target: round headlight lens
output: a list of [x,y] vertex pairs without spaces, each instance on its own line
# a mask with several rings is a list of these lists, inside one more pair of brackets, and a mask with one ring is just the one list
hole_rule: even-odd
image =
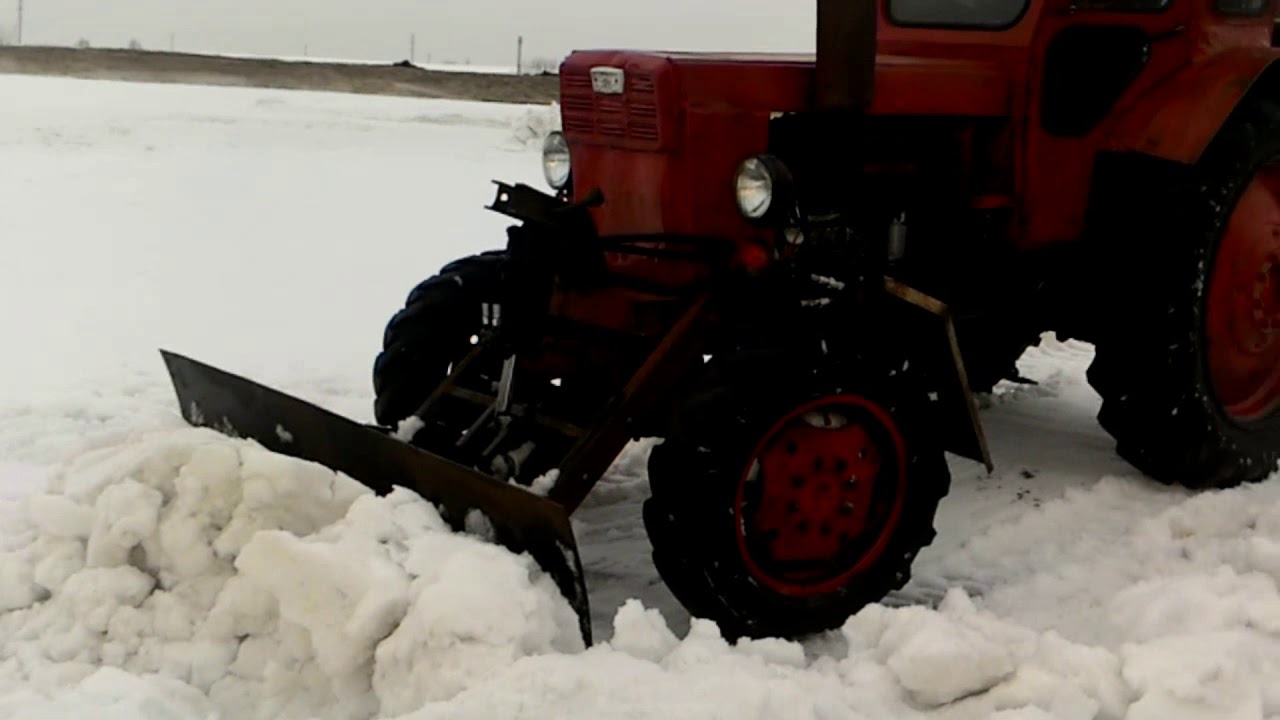
[[563,133],[557,131],[549,134],[544,141],[542,159],[544,176],[547,182],[553,189],[560,190],[567,186],[571,172],[571,164],[569,146]]
[[774,179],[766,163],[756,156],[745,160],[739,167],[736,177],[736,197],[740,212],[748,219],[756,220],[766,216],[772,204],[774,192]]

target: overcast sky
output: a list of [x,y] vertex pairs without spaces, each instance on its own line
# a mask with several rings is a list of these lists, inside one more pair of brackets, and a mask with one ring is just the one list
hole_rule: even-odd
[[[123,46],[136,37],[147,48],[167,49],[172,34],[179,50],[300,55],[306,46],[311,56],[401,60],[408,56],[409,34],[417,33],[418,60],[470,61],[476,64],[513,64],[516,35],[525,35],[525,58],[559,57],[576,47],[641,47],[679,49],[811,50],[814,3],[802,0],[789,9],[779,0],[552,0],[538,3],[513,0],[25,0],[24,43],[70,45],[83,37],[96,46]],[[17,0],[0,0],[0,32],[10,41],[16,21]]]

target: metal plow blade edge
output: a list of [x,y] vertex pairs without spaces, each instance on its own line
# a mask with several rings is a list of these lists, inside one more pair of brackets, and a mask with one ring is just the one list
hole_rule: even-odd
[[462,531],[468,512],[483,512],[495,530],[493,540],[517,554],[527,552],[554,581],[577,614],[584,643],[591,645],[590,612],[580,557],[567,513],[556,503],[395,439],[380,429],[361,424],[265,386],[180,355],[161,350],[185,420],[192,425],[212,428],[232,437],[252,439],[269,450],[319,464],[348,475],[382,496],[399,486],[412,490],[436,506],[451,527]]

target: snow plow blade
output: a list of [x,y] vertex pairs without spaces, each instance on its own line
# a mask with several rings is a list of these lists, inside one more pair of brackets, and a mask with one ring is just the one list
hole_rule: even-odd
[[185,420],[192,425],[212,428],[229,436],[254,440],[271,451],[314,462],[348,475],[382,496],[399,486],[412,490],[439,508],[442,516],[455,530],[464,530],[468,515],[479,510],[494,528],[492,540],[518,554],[527,552],[552,579],[579,617],[580,630],[586,646],[592,645],[588,599],[578,550],[567,513],[561,505],[396,439],[379,428],[361,424],[265,386],[177,354],[161,350]]

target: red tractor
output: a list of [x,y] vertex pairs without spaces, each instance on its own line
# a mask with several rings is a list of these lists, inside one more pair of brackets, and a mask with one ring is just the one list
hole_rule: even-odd
[[542,158],[551,193],[499,183],[492,209],[517,219],[504,250],[458,260],[418,286],[389,324],[374,370],[377,426],[364,427],[179,356],[166,354],[186,417],[346,471],[381,491],[398,483],[418,490],[460,528],[483,512],[499,542],[534,555],[588,621],[581,570],[567,518],[631,438],[664,437],[651,454],[644,518],[660,575],[693,615],[716,620],[728,636],[797,635],[830,628],[906,582],[914,556],[934,538],[933,516],[951,481],[944,451],[991,465],[972,395],[1016,375],[1015,360],[1047,329],[1097,345],[1089,380],[1104,399],[1099,417],[1123,457],[1160,482],[1215,488],[1266,478],[1280,461],[1280,86],[1271,0],[818,0],[817,56],[576,51],[560,67],[563,132],[548,137]]

